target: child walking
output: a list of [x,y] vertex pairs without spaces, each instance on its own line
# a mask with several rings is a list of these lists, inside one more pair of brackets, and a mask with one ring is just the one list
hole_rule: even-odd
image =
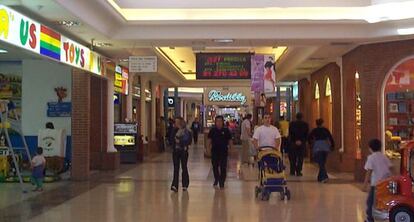
[[34,157],[33,158],[31,162],[32,174],[31,179],[33,184],[36,186],[34,190],[32,191],[43,191],[43,187],[44,171],[46,164],[46,160],[44,156],[43,155],[43,149],[40,147],[38,147],[36,156]]
[[380,140],[376,139],[372,139],[369,143],[369,146],[371,153],[368,157],[365,166],[366,174],[364,184],[364,191],[366,192],[369,190],[367,201],[367,207],[366,211],[367,217],[365,222],[374,222],[373,214],[373,210],[375,193],[375,187],[379,181],[384,179],[391,175],[391,171],[392,165],[390,161],[381,151],[381,147],[382,145]]

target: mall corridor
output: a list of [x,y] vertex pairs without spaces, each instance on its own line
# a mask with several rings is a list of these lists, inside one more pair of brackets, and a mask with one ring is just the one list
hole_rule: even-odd
[[[10,206],[5,205],[0,211],[0,221],[34,221],[38,222],[49,221],[69,222],[106,221],[110,222],[115,221],[130,222],[134,221],[157,222],[161,221],[188,222],[218,221],[227,222],[279,221],[292,222],[305,222],[309,221],[328,222],[340,222],[363,221],[365,194],[349,181],[333,177],[329,184],[319,184],[314,181],[315,168],[307,163],[303,178],[290,177],[288,184],[292,191],[292,199],[287,202],[280,201],[277,195],[272,195],[270,201],[266,202],[255,199],[253,190],[256,184],[256,168],[249,168],[245,166],[240,170],[238,162],[238,149],[232,152],[230,162],[228,182],[224,191],[212,188],[212,175],[209,159],[204,158],[202,146],[190,150],[189,168],[191,181],[189,191],[174,193],[169,190],[172,174],[172,164],[171,157],[169,152],[157,155],[141,164],[133,167],[117,175],[99,175],[88,183],[69,182],[59,185],[46,185],[46,191],[40,195],[16,202]],[[22,195],[15,191],[15,197]]]

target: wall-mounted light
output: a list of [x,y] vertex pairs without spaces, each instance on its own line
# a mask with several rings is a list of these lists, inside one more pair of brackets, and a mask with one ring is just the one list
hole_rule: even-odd
[[0,54],[5,54],[9,52],[5,49],[0,49]]

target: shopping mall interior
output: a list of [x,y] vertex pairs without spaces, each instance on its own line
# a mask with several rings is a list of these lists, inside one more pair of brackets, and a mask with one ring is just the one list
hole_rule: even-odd
[[[367,158],[372,154],[368,146],[373,138],[381,141],[381,152],[392,164],[394,177],[385,177],[377,184],[373,210],[376,221],[414,221],[414,197],[412,192],[414,159],[414,85],[414,0],[354,0],[240,1],[220,0],[204,1],[118,0],[0,0],[0,221],[10,222],[27,221],[126,221],[174,221],[178,222],[231,221],[342,222],[366,222],[367,194],[363,184],[367,171]],[[317,181],[320,160],[315,157],[314,144],[305,142],[303,172],[289,173],[291,136],[285,131],[287,142],[282,144],[281,160],[285,166],[281,172],[284,192],[272,194],[263,160],[251,141],[243,136],[243,124],[247,115],[251,113],[251,130],[265,123],[265,116],[270,115],[272,125],[282,128],[281,121],[295,122],[297,112],[302,114],[310,129],[317,128],[316,120],[322,118],[335,143],[326,160],[329,181]],[[187,127],[196,139],[187,148],[189,185],[172,192],[173,166],[177,137],[171,136],[176,117],[182,117]],[[227,179],[224,187],[215,187],[210,130],[215,129],[217,116],[222,116],[231,136],[227,159]],[[39,147],[43,149],[42,186],[38,185],[35,174]],[[249,164],[243,162],[243,142],[247,140]]]

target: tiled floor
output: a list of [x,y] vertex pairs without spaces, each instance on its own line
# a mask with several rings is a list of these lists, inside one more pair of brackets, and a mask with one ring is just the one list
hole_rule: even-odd
[[[256,200],[254,194],[254,188],[257,182],[256,168],[244,166],[240,167],[237,161],[237,154],[233,153],[230,163],[228,183],[225,190],[217,190],[212,187],[212,176],[209,160],[204,158],[201,146],[190,151],[189,167],[191,180],[189,191],[185,192],[172,193],[169,189],[172,172],[171,154],[167,152],[115,176],[111,175],[102,176],[88,183],[70,183],[62,185],[48,191],[37,197],[29,197],[27,201],[16,200],[13,205],[3,206],[0,210],[0,221],[31,221],[35,222],[52,221],[64,222],[68,221],[81,222],[91,221],[96,222],[127,222],[131,221],[156,222],[170,221],[185,222],[221,221],[226,222],[274,221],[297,222],[313,221],[318,222],[356,222],[363,221],[365,196],[356,186],[346,179],[342,178],[333,178],[330,184],[319,184],[314,181],[316,169],[308,163],[303,178],[289,178],[289,186],[292,191],[292,199],[286,202],[280,201],[277,195],[273,195],[268,202]],[[0,185],[1,190],[5,185]],[[22,194],[16,193],[16,197]]]

